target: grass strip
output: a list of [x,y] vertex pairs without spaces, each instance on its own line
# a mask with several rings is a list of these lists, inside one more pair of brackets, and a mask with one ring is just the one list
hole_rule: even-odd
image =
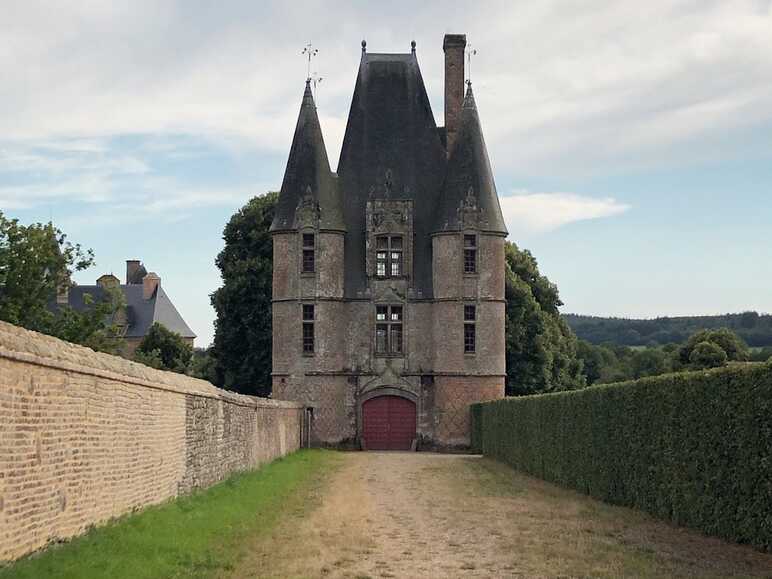
[[321,450],[302,450],[250,472],[236,475],[213,487],[112,521],[66,543],[55,545],[0,569],[0,579],[66,578],[79,579],[113,578],[206,577],[231,570],[243,551],[242,546],[257,537],[270,533],[281,519],[284,509],[290,507],[293,499],[312,487],[338,463],[334,452]]

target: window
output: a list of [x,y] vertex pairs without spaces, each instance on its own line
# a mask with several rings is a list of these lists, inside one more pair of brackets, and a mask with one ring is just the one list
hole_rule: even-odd
[[403,333],[402,329],[403,315],[403,310],[402,306],[376,306],[375,350],[378,355],[398,355],[403,353]]
[[312,304],[302,304],[302,343],[303,353],[307,355],[312,355],[315,349],[314,330],[314,324],[315,306]]
[[476,350],[476,305],[464,305],[464,353],[474,353]]
[[302,273],[313,273],[315,270],[315,235],[312,233],[304,233],[302,236]]
[[384,236],[376,236],[376,265],[375,269],[376,277],[401,277],[403,274],[403,240],[401,236]]
[[476,235],[464,235],[464,273],[477,273],[477,250]]

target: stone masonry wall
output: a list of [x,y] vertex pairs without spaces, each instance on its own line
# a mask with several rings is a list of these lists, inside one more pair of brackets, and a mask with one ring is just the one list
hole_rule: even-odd
[[78,535],[91,526],[132,511],[223,480],[234,472],[249,469],[300,448],[303,409],[299,404],[244,396],[220,390],[207,382],[172,373],[160,371],[0,322],[0,561],[10,561],[44,546],[50,542]]

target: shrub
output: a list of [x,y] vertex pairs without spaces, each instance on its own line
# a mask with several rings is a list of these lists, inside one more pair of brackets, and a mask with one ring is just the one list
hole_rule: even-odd
[[704,341],[697,344],[693,349],[689,357],[689,361],[692,366],[696,368],[714,368],[726,365],[728,358],[726,352],[719,346],[712,342]]
[[180,335],[168,329],[160,323],[155,322],[140,343],[134,355],[135,360],[158,369],[174,371],[180,373],[185,373],[193,353],[193,347],[186,343]]
[[706,342],[714,344],[724,351],[729,361],[745,361],[749,359],[749,352],[748,347],[742,339],[730,329],[725,328],[711,330],[709,329],[701,330],[693,334],[681,348],[679,353],[682,364],[686,364],[690,362],[692,353],[699,344]]
[[772,551],[772,365],[736,365],[714,370],[663,375],[630,382],[591,387],[584,390],[507,399],[475,405],[472,410],[472,438],[475,449],[533,475],[572,488],[608,502],[642,509],[656,516],[730,540]]

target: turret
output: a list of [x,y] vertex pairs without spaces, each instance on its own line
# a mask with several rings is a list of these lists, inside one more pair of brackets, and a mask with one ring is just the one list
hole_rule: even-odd
[[445,182],[439,201],[433,236],[433,285],[435,298],[448,301],[436,304],[436,329],[451,322],[454,343],[465,350],[462,358],[448,353],[449,349],[436,348],[436,366],[459,372],[500,371],[503,375],[504,319],[504,242],[507,232],[501,211],[491,167],[470,82],[461,109],[460,124],[455,144],[449,158]]
[[341,367],[340,354],[326,355],[326,351],[341,353],[336,322],[341,316],[339,299],[343,297],[344,247],[345,231],[341,199],[336,177],[331,171],[309,79],[306,84],[288,160],[271,227],[273,246],[273,332],[274,344],[273,371],[276,376],[302,371],[326,371]]
[[345,230],[341,202],[335,177],[331,171],[312,93],[309,79],[306,84],[298,119],[271,230],[273,232],[297,230],[313,220],[321,230],[332,230],[341,232]]
[[472,89],[471,82],[468,82],[466,95],[462,105],[459,131],[454,149],[450,155],[444,188],[440,198],[440,203],[435,231],[457,231],[471,225],[476,229],[489,233],[506,236],[508,232],[502,216],[495,183]]

